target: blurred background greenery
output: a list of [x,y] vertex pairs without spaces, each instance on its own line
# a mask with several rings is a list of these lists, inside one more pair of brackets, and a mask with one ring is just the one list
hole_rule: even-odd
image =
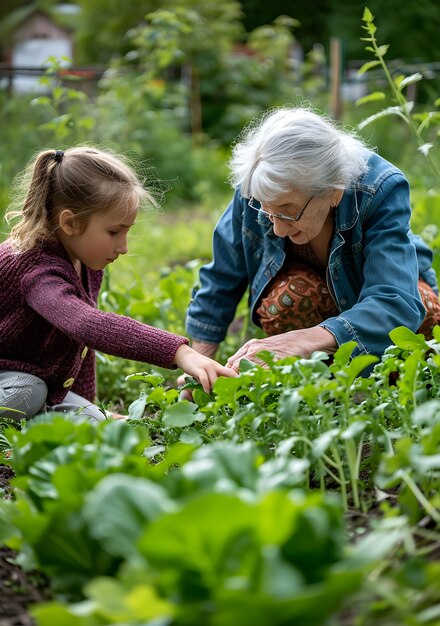
[[[280,0],[225,0],[214,2],[198,0],[130,0],[124,3],[113,0],[79,0],[74,4],[60,4],[53,0],[3,0],[0,9],[0,112],[2,139],[0,146],[0,209],[7,204],[10,182],[36,150],[57,147],[86,142],[111,146],[132,156],[143,170],[167,182],[166,207],[173,209],[227,192],[225,164],[230,146],[244,125],[256,114],[270,106],[307,101],[332,115],[331,88],[332,75],[331,40],[340,41],[339,67],[342,104],[337,115],[351,127],[377,109],[377,103],[356,107],[356,96],[383,84],[381,71],[371,72],[360,80],[355,70],[372,55],[365,51],[361,22],[364,3],[357,0],[347,3],[340,0],[315,0],[312,6]],[[390,45],[388,59],[396,72],[421,71],[424,80],[417,84],[416,103],[420,109],[431,105],[439,95],[440,43],[437,33],[439,10],[436,0],[411,2],[372,0],[368,5],[375,15],[382,42]],[[72,42],[71,62],[53,58],[40,82],[38,92],[15,92],[11,65],[17,38],[36,16],[44,15],[65,32]],[[362,134],[382,155],[399,164],[414,183],[433,186],[422,155],[416,153],[405,125],[384,120],[365,129]]]
[[[263,110],[279,105],[309,103],[356,130],[361,121],[397,103],[382,68],[376,67],[360,75],[358,69],[374,57],[367,47],[363,25],[364,1],[316,0],[311,4],[279,0],[126,0],[84,0],[60,4],[53,0],[3,0],[0,9],[0,216],[8,205],[12,181],[36,152],[44,148],[64,148],[81,142],[112,148],[127,155],[161,198],[161,212],[146,210],[132,234],[130,254],[109,270],[101,306],[184,334],[184,314],[200,263],[210,258],[212,228],[230,198],[227,163],[230,147],[246,123]],[[389,45],[385,60],[392,78],[418,75],[405,89],[408,116],[385,115],[358,131],[370,145],[402,169],[412,184],[413,229],[420,233],[434,246],[436,271],[440,274],[438,225],[440,221],[439,167],[431,167],[425,155],[429,147],[430,162],[439,164],[440,40],[438,36],[439,14],[438,1],[370,0],[368,5],[374,16],[379,44]],[[28,90],[15,88],[19,72],[14,62],[14,50],[32,36],[44,42],[55,31],[63,33],[72,45],[69,57],[52,55],[41,69],[30,68],[35,84]],[[120,363],[111,368],[104,356],[100,390],[106,399],[123,396]],[[248,331],[244,311],[236,335],[236,343],[242,341]],[[384,100],[368,99],[359,107],[359,98],[381,91]],[[236,346],[226,344],[222,358]],[[425,149],[419,149],[422,133]],[[411,127],[409,116],[418,122]]]

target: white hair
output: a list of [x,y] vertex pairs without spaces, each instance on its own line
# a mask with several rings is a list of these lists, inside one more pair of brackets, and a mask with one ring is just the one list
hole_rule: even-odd
[[365,147],[361,139],[349,132],[339,128],[335,122],[306,108],[284,106],[267,112],[262,119],[258,119],[245,128],[241,137],[234,147],[229,164],[231,172],[229,179],[234,188],[240,188],[243,197],[254,197],[263,202],[270,202],[276,199],[280,194],[294,190],[299,190],[318,197],[330,189],[345,189],[353,183],[367,167],[365,161]]

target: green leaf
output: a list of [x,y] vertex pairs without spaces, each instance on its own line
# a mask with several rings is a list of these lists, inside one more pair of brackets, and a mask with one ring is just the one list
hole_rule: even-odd
[[305,458],[292,458],[280,456],[276,458],[267,460],[258,467],[258,471],[259,475],[257,483],[257,489],[258,493],[264,493],[283,488],[289,488],[295,486],[305,486],[307,483],[307,473],[310,467],[310,461]]
[[226,482],[235,487],[246,487],[254,492],[258,474],[257,466],[259,457],[256,445],[249,441],[241,444],[226,442],[216,442],[202,447],[194,453],[193,458],[183,466],[182,473],[188,479],[206,489],[213,489],[221,481],[224,485]]
[[167,428],[179,427],[181,428],[192,425],[196,419],[201,416],[198,412],[198,406],[194,403],[185,400],[179,402],[169,406],[165,410],[163,414],[162,421]]
[[270,597],[278,599],[286,599],[294,597],[303,586],[303,578],[297,568],[283,560],[280,549],[276,546],[272,545],[266,545],[263,549],[262,554],[263,558],[262,567],[262,592]]
[[401,92],[405,87],[409,85],[422,80],[423,77],[421,73],[417,72],[403,79],[400,83],[398,87]]
[[239,365],[239,369],[240,373],[255,369],[257,367],[258,367],[256,363],[248,360],[246,359],[241,359]]
[[203,440],[199,432],[196,428],[190,428],[184,431],[180,435],[179,440],[184,443],[189,444],[196,446],[200,446],[203,442]]
[[339,433],[339,428],[335,428],[322,433],[313,441],[312,455],[314,459],[318,459],[322,457],[322,456],[332,444],[338,435]]
[[38,105],[45,105],[43,106],[51,105],[52,102],[50,98],[46,96],[39,96],[39,97],[32,99],[31,103],[29,103],[33,106]]
[[124,380],[140,380],[144,382],[153,387],[155,387],[163,384],[164,380],[163,376],[155,374],[151,374],[147,372],[143,372],[141,373],[137,373],[126,376]]
[[124,589],[123,585],[114,579],[103,577],[92,580],[85,588],[86,595],[92,600],[92,607],[95,603],[99,608],[99,616],[104,618],[106,623],[115,624],[153,623],[157,618],[157,623],[169,623],[169,619],[175,612],[173,605],[160,598],[154,587],[146,583],[136,584],[128,590]]
[[[181,571],[200,572],[206,581],[216,581],[220,573],[230,559],[234,542],[258,523],[255,505],[242,500],[236,495],[213,493],[196,497],[186,502],[181,511],[160,517],[149,525],[139,543],[142,553],[154,566],[168,566]],[[240,566],[238,561],[235,567]]]
[[429,350],[429,346],[422,334],[416,334],[404,326],[393,329],[389,334],[390,338],[395,345],[404,350],[421,350],[425,352]]
[[358,124],[358,128],[361,130],[369,124],[375,121],[384,117],[392,115],[396,115],[400,117],[409,125],[409,121],[403,110],[401,106],[392,106],[394,107],[389,107],[369,117],[362,121]]
[[213,399],[210,394],[209,394],[202,389],[201,389],[199,385],[199,388],[195,388],[192,393],[194,402],[200,407],[203,407],[209,404]]
[[371,61],[367,62],[360,67],[357,72],[358,75],[361,75],[373,68],[376,67],[381,64],[379,60],[375,61]]
[[56,602],[48,602],[43,604],[31,606],[29,610],[31,614],[35,619],[39,626],[54,626],[58,625],[69,626],[87,626],[86,619],[72,614],[66,606]]
[[404,518],[393,518],[382,523],[378,529],[369,533],[366,537],[359,540],[351,552],[350,557],[350,561],[357,566],[367,565],[386,558],[393,549],[403,540],[406,533],[406,526],[407,520]]
[[82,116],[77,122],[77,126],[84,129],[88,130],[92,130],[96,124],[96,120],[93,118],[89,116]]
[[[357,343],[354,341],[350,341],[341,345],[338,349],[333,356],[334,362],[336,365],[335,369],[345,366],[349,361],[353,351],[357,347]],[[332,366],[330,369],[332,370]]]
[[143,392],[138,399],[133,402],[129,405],[129,418],[133,420],[141,420],[144,415],[146,404],[146,396]]
[[75,89],[65,89],[65,95],[71,100],[82,100],[82,101],[87,99],[87,95],[83,92]]
[[386,45],[382,45],[377,48],[376,53],[377,56],[382,57],[387,53],[389,46],[387,43]]
[[366,368],[380,360],[377,356],[369,354],[362,354],[353,358],[350,363],[338,371],[335,372],[335,377],[339,380],[345,379],[345,385],[350,386],[356,377],[363,372]]
[[55,87],[53,90],[52,94],[54,99],[57,100],[58,100],[62,97],[65,92],[65,89],[62,87]]
[[152,459],[166,451],[166,447],[163,445],[153,445],[146,448],[143,453],[145,457],[151,460]]
[[83,511],[92,537],[99,540],[107,551],[114,556],[126,556],[137,554],[136,543],[138,538],[148,523],[165,513],[173,511],[175,506],[162,487],[146,479],[134,477],[124,474],[113,474],[103,478],[87,496]]
[[352,439],[357,437],[364,432],[367,426],[367,422],[365,421],[358,420],[352,422],[345,430],[341,432],[340,437],[345,440]]
[[375,91],[367,95],[356,100],[355,104],[358,106],[369,102],[378,101],[384,100],[386,97],[384,93],[382,92]]
[[167,448],[162,461],[153,468],[161,476],[167,473],[170,467],[178,465],[185,465],[188,461],[194,451],[194,447],[192,445],[179,442],[172,445]]
[[236,396],[238,391],[243,385],[243,378],[239,376],[240,377],[218,377],[214,384],[213,390],[217,396],[217,403],[223,404],[227,404],[232,407],[235,407],[237,403]]
[[370,23],[374,20],[374,16],[371,12],[368,7],[365,7],[363,13],[362,20],[368,23]]

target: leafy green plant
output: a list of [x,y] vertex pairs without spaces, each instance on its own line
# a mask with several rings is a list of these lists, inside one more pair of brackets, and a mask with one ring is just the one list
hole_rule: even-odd
[[53,138],[59,146],[78,141],[83,137],[87,137],[95,124],[94,117],[85,113],[89,98],[84,91],[64,85],[75,80],[75,76],[70,76],[66,70],[66,64],[72,61],[67,57],[51,57],[47,58],[47,68],[43,77],[38,80],[39,84],[47,89],[48,94],[36,97],[31,103],[35,106],[44,107],[50,116],[50,120],[39,126],[40,131]]
[[[130,412],[142,419],[158,441],[160,453],[177,441],[198,445],[218,439],[227,439],[236,442],[254,441],[259,443],[266,459],[283,466],[293,456],[300,469],[300,480],[295,481],[303,486],[319,486],[323,492],[338,487],[345,509],[352,505],[357,510],[364,510],[372,505],[367,494],[380,459],[380,451],[394,455],[394,441],[407,435],[417,441],[417,435],[414,431],[413,410],[438,396],[440,368],[438,346],[435,340],[430,342],[402,327],[391,334],[397,343],[375,367],[370,377],[358,375],[378,359],[367,354],[350,359],[354,344],[347,343],[336,352],[332,366],[325,363],[326,355],[317,353],[310,359],[291,357],[277,361],[268,353],[259,354],[266,366],[244,363],[239,378],[218,378],[211,394],[206,394],[194,380],[184,387],[192,389],[193,403],[177,402],[177,391],[167,392],[160,387],[164,381],[145,374],[134,375],[131,379],[146,382],[151,385],[132,406]],[[367,470],[369,479],[360,479]],[[391,386],[389,381],[393,376],[397,378]],[[150,406],[150,415],[143,414]]]
[[51,577],[54,589],[63,589],[75,595],[93,573],[114,572],[118,561],[100,551],[99,546],[87,530],[86,520],[80,515],[86,495],[100,479],[106,475],[122,471],[142,475],[147,468],[141,454],[148,442],[146,431],[119,421],[104,422],[100,429],[87,422],[49,414],[35,418],[21,430],[7,429],[4,436],[11,442],[13,453],[4,462],[12,468],[17,476],[11,481],[18,494],[17,501],[1,502],[1,540],[16,549],[25,544],[30,548],[23,553],[22,564],[26,567],[34,567],[36,561]]
[[[440,166],[432,154],[433,143],[423,137],[430,128],[440,126],[440,111],[418,112],[414,111],[414,103],[405,94],[408,87],[423,79],[422,75],[418,72],[409,76],[398,75],[393,77],[385,59],[389,46],[385,44],[380,45],[377,40],[376,35],[377,28],[374,22],[374,17],[370,10],[366,7],[363,14],[363,29],[368,33],[362,40],[368,43],[366,50],[372,53],[376,59],[365,63],[359,70],[360,75],[374,68],[380,67],[384,74],[391,93],[392,105],[385,108],[364,120],[359,125],[360,130],[372,122],[387,116],[398,115],[408,126],[417,143],[418,149],[426,158],[436,174],[437,178],[440,179]],[[375,91],[358,100],[357,104],[387,100],[384,91]],[[436,99],[434,104],[439,107],[440,99]]]
[[[330,366],[321,352],[308,359],[292,357],[276,361],[270,353],[262,353],[263,367],[245,361],[238,378],[218,378],[210,395],[192,380],[193,402],[179,401],[178,389],[168,388],[161,374],[146,372],[130,376],[128,383],[142,386],[127,422],[109,421],[97,424],[50,414],[4,432],[13,453],[4,461],[15,471],[13,498],[0,503],[0,540],[20,552],[20,562],[49,573],[54,591],[64,596],[33,610],[39,626],[53,626],[55,622],[91,626],[119,621],[135,626],[141,619],[164,620],[177,626],[188,624],[268,623],[329,624],[348,600],[357,606],[359,621],[381,611],[391,620],[400,612],[383,588],[398,585],[388,561],[405,577],[405,559],[433,558],[438,541],[439,515],[440,367],[439,328],[431,342],[401,327],[391,333],[395,343],[367,376],[359,376],[374,360],[366,355],[351,358],[353,344],[342,345]],[[430,581],[436,570],[420,563],[416,570],[427,577],[427,593],[417,592],[414,621],[428,614],[436,597]],[[407,577],[401,591],[405,607],[415,584]],[[344,531],[344,511],[364,525]]]
[[[56,603],[36,608],[34,613],[40,626],[52,625],[54,616],[73,624],[91,624],[98,618],[102,624],[114,623],[115,618],[128,624],[135,624],[140,619],[170,620],[171,624],[265,624],[269,621],[280,625],[292,620],[299,625],[311,623],[322,624],[361,583],[363,568],[356,567],[344,555],[344,533],[340,511],[335,503],[316,494],[308,495],[279,491],[251,500],[238,494],[204,493],[174,504],[175,510],[159,515],[148,524],[138,543],[138,551],[146,559],[135,566],[123,568],[115,578],[97,578],[89,583],[85,591],[89,601],[79,613],[74,604],[70,610]],[[135,596],[151,599],[147,607],[135,600]],[[111,538],[106,548],[111,551],[120,549]],[[89,504],[98,505],[97,492],[90,497]],[[97,488],[104,491],[104,483]]]

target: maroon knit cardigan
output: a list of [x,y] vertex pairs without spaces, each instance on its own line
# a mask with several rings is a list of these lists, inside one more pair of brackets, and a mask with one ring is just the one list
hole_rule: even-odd
[[95,359],[95,350],[122,358],[153,364],[165,368],[175,368],[174,357],[179,346],[188,343],[188,339],[142,323],[125,316],[101,311],[95,308],[104,272],[83,268],[82,280],[77,274],[70,259],[59,241],[48,242],[27,252],[16,253],[7,241],[0,245],[0,369],[12,370],[34,374],[44,380],[48,388],[47,405],[60,403],[70,389],[90,401],[94,400],[96,392]]

